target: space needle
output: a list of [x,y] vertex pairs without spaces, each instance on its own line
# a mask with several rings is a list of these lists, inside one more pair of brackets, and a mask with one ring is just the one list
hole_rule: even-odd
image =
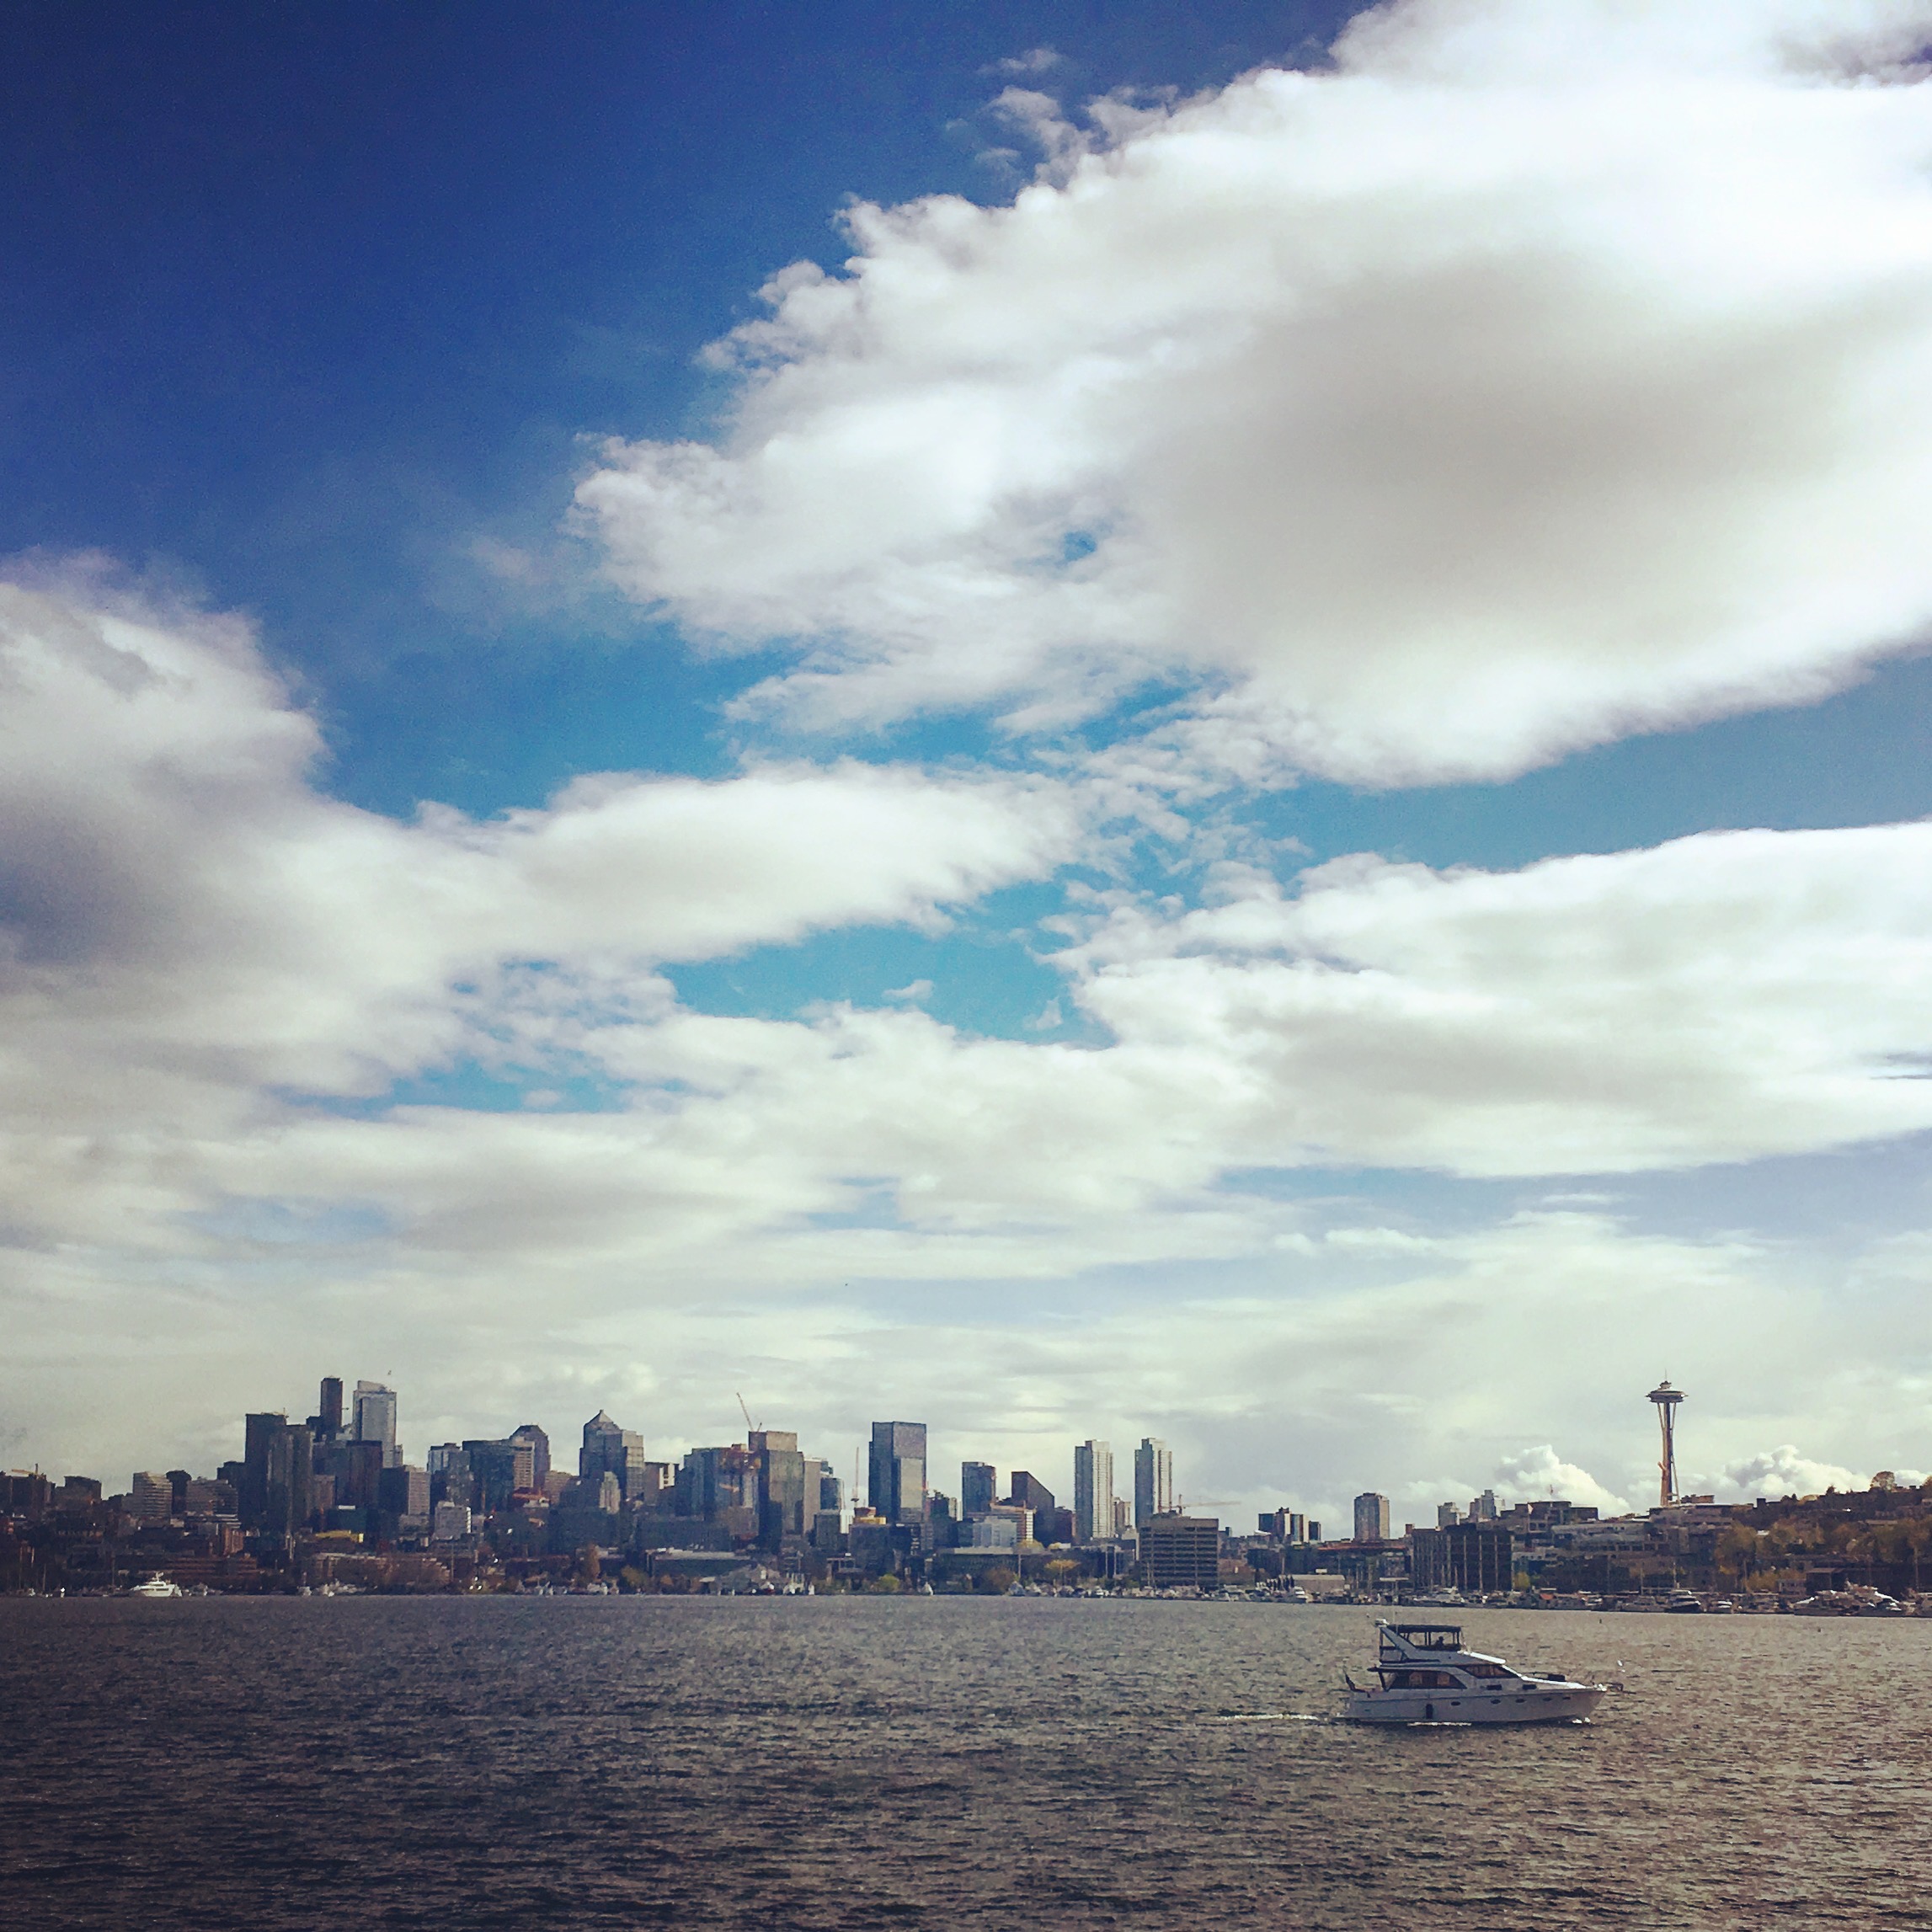
[[1661,1434],[1662,1452],[1659,1464],[1661,1506],[1669,1508],[1677,1499],[1677,1472],[1674,1449],[1674,1423],[1677,1407],[1685,1399],[1683,1393],[1673,1388],[1666,1378],[1649,1394],[1648,1400],[1657,1406]]

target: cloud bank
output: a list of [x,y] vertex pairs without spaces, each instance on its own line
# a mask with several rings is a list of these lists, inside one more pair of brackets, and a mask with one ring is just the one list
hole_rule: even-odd
[[613,443],[579,494],[619,585],[725,644],[794,646],[798,662],[746,703],[817,727],[990,706],[1021,730],[1091,716],[1150,680],[1184,688],[1187,763],[1385,785],[1503,776],[1622,734],[1815,698],[1926,637],[1932,589],[1932,92],[1907,61],[1932,35],[1932,8],[1725,0],[1695,10],[1575,0],[1412,0],[1364,14],[1320,72],[1264,71],[1177,105],[1098,102],[1076,129],[1041,94],[1007,99],[1054,157],[1008,207],[945,197],[851,211],[846,271],[788,268],[765,291],[772,312],[718,345],[739,393],[719,441]]

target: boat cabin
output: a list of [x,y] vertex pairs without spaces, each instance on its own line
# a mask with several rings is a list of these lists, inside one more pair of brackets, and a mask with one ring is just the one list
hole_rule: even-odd
[[[1442,1624],[1381,1624],[1381,1651],[1385,1657],[1399,1651],[1404,1655],[1411,1652],[1460,1651],[1463,1647],[1461,1626]],[[1390,1638],[1400,1641],[1391,1645]]]
[[1475,1688],[1478,1680],[1524,1678],[1528,1674],[1513,1670],[1499,1659],[1465,1649],[1461,1626],[1438,1624],[1380,1624],[1377,1670],[1385,1687],[1403,1689]]

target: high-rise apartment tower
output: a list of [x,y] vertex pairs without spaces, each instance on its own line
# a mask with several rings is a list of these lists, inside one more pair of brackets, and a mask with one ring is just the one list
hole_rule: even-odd
[[1091,1438],[1075,1449],[1075,1541],[1083,1544],[1113,1539],[1114,1526],[1114,1487],[1113,1460],[1110,1443]]

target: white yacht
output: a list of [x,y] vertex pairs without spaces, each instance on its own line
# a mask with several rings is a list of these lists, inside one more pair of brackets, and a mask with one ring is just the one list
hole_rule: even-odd
[[1361,1688],[1345,1677],[1349,1695],[1345,1715],[1353,1721],[1380,1723],[1517,1724],[1588,1720],[1607,1692],[1607,1686],[1518,1671],[1498,1658],[1465,1649],[1460,1626],[1444,1624],[1394,1624],[1380,1621],[1376,1686]]
[[128,1594],[133,1597],[152,1598],[170,1598],[181,1597],[184,1593],[177,1584],[163,1576],[154,1575],[130,1588]]

